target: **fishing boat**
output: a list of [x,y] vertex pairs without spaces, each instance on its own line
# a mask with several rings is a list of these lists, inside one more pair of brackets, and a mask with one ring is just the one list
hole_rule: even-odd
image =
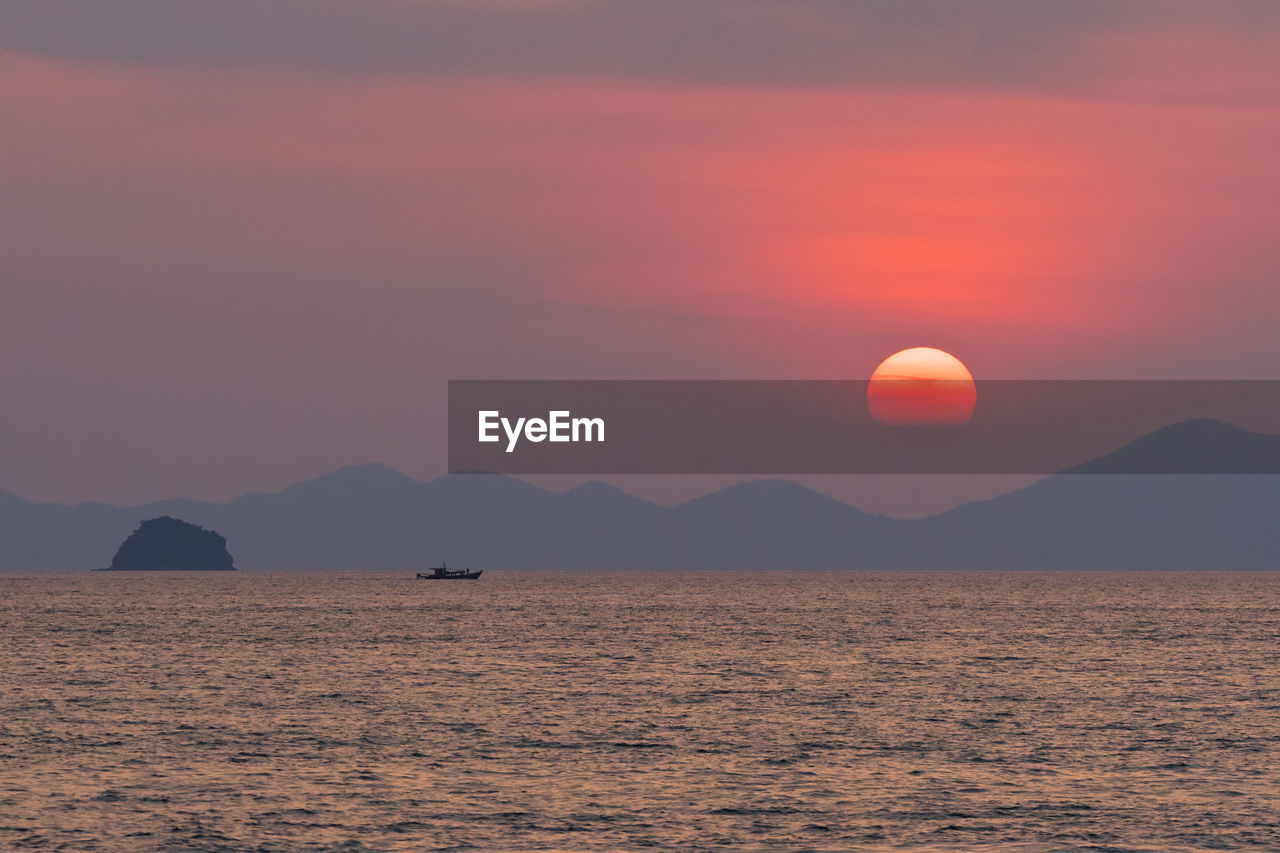
[[435,567],[426,572],[419,572],[415,575],[417,579],[459,579],[474,580],[480,577],[482,570],[471,571],[468,569],[448,569],[447,564],[443,563],[440,567]]

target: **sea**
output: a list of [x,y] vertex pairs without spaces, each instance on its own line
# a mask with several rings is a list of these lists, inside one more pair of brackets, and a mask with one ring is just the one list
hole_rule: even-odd
[[476,582],[418,582],[411,573],[146,573],[0,575],[0,850],[141,851],[1077,851],[1280,850],[1280,574],[1152,573],[487,572]]

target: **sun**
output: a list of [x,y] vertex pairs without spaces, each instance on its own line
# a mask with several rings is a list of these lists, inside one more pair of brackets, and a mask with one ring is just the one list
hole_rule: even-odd
[[976,404],[977,394],[972,375],[962,361],[945,351],[931,347],[915,347],[898,352],[885,359],[872,374],[868,386],[868,403],[872,416],[881,423],[893,425],[964,424],[971,420]]

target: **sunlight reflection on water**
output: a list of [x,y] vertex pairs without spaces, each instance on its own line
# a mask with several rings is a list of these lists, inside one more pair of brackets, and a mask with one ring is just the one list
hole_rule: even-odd
[[487,573],[478,582],[415,582],[410,575],[305,574],[0,576],[4,652],[0,728],[0,848],[125,850],[346,849],[994,849],[998,850],[1280,848],[1280,574]]

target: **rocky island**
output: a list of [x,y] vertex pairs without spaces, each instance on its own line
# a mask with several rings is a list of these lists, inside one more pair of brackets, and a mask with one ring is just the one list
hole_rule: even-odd
[[234,571],[233,559],[227,550],[225,538],[214,531],[168,516],[163,516],[144,521],[120,546],[109,567],[98,571]]

